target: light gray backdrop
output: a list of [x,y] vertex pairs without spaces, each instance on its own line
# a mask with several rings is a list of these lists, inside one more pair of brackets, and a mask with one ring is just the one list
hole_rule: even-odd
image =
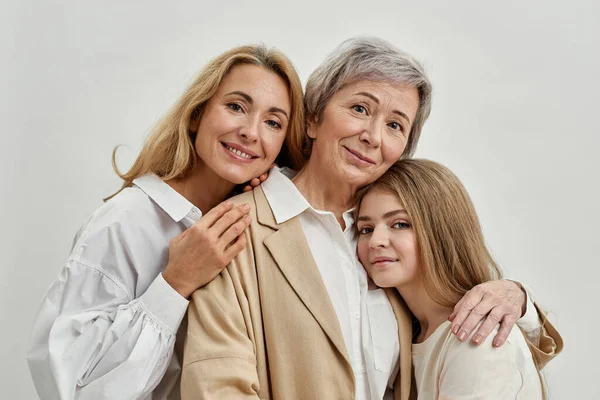
[[0,273],[1,398],[36,399],[25,359],[26,344],[39,303],[67,257],[74,233],[105,196],[120,186],[110,167],[110,155],[114,144],[126,144],[118,159],[124,168],[130,164],[150,128],[210,58],[233,46],[261,41],[284,51],[296,64],[303,82],[329,51],[346,38],[360,34],[377,35],[414,54],[426,64],[435,88],[433,112],[424,130],[417,156],[440,160],[456,172],[468,188],[477,207],[489,245],[507,275],[532,286],[537,300],[549,309],[567,344],[564,353],[545,370],[552,399],[600,399],[598,384],[597,315],[599,225],[599,133],[600,10],[597,1],[458,1],[433,3],[392,1],[306,1],[291,3],[280,1],[62,1],[2,0],[0,14],[0,174],[2,193],[0,205],[2,267]]

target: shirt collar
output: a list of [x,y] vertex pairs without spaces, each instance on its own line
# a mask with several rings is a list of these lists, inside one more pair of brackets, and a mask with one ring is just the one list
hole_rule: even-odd
[[143,191],[176,222],[181,222],[184,218],[191,219],[192,223],[198,220],[202,217],[202,212],[183,196],[176,191],[155,174],[151,173],[137,178],[132,182]]
[[[309,209],[318,214],[331,214],[331,212],[323,211],[314,209],[304,197],[290,179],[295,175],[295,171],[285,168],[272,168],[269,174],[269,178],[261,184],[261,186],[273,213],[277,224],[283,223]],[[353,209],[344,212],[343,217],[348,228],[354,223],[353,214]]]

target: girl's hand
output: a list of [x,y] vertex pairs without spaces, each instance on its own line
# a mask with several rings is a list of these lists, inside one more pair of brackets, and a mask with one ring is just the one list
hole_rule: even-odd
[[247,243],[243,233],[250,224],[251,220],[249,213],[250,207],[246,204],[234,207],[230,200],[220,204],[211,210],[192,226],[171,240],[169,250],[169,261],[162,277],[179,293],[187,299],[195,290],[211,281],[228,265],[231,260],[242,251]]

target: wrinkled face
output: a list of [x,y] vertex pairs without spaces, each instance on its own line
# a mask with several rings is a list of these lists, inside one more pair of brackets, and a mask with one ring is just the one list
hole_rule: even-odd
[[232,68],[222,81],[216,92],[205,105],[203,112],[198,122],[192,124],[191,129],[196,131],[195,149],[199,158],[199,164],[210,169],[223,179],[236,184],[241,184],[264,173],[274,161],[283,145],[291,113],[290,95],[285,81],[276,74],[256,65],[242,64]]
[[357,227],[359,231],[358,248],[358,255],[362,264],[373,281],[380,287],[401,287],[416,282],[420,279],[419,270],[419,249],[415,233],[412,227],[411,220],[397,196],[389,191],[375,187],[363,199],[360,207]]
[[314,139],[310,161],[317,163],[325,171],[341,182],[359,187],[364,186],[376,180],[402,155],[418,109],[419,102],[417,89],[398,84],[362,80],[346,85],[333,95],[326,106],[320,120],[308,123],[308,135]]

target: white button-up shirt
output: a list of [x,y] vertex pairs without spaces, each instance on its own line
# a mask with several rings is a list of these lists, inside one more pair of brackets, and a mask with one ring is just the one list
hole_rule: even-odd
[[195,222],[201,217],[200,210],[155,175],[146,175],[135,180],[133,187],[127,188],[99,208],[88,220],[77,233],[71,253],[57,280],[52,284],[45,297],[35,322],[27,356],[33,380],[40,397],[44,399],[108,399],[165,399],[177,381],[180,371],[179,361],[173,354],[176,333],[187,309],[188,301],[177,293],[162,277],[161,273],[167,265],[169,241]]
[[[354,233],[354,222],[351,210],[342,214],[347,228],[343,231],[333,213],[314,209],[302,195],[291,181],[278,169],[273,169],[268,180],[261,185],[272,210],[277,223],[282,223],[294,217],[298,216],[310,248],[337,315],[355,377],[357,400],[392,398],[392,392],[387,384],[399,357],[398,327],[391,305],[382,289],[368,290],[368,282],[367,275],[357,258],[356,247],[357,237]],[[292,171],[284,169],[284,173],[288,174]]]

